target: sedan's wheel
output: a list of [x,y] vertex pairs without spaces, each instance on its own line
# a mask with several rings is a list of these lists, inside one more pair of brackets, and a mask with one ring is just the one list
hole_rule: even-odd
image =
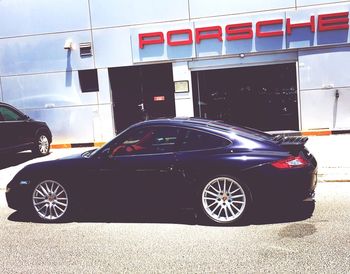
[[33,193],[32,202],[37,216],[46,221],[55,221],[61,219],[67,215],[68,205],[68,195],[66,190],[61,184],[56,181],[52,180],[45,180],[38,184],[35,188]]
[[201,204],[204,211],[207,217],[211,220],[217,223],[226,224],[231,224],[241,219],[246,212],[249,199],[248,190],[244,190],[246,189],[243,184],[229,177],[217,177],[209,181],[205,186],[202,191]]
[[46,134],[39,134],[36,139],[34,147],[33,152],[37,154],[37,155],[44,156],[48,154],[50,149],[50,143],[48,138]]

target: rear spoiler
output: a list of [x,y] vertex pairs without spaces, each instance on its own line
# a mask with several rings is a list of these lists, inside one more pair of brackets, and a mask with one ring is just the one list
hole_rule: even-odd
[[289,136],[277,135],[272,138],[272,141],[283,146],[304,146],[307,141],[308,141],[308,137],[296,136]]

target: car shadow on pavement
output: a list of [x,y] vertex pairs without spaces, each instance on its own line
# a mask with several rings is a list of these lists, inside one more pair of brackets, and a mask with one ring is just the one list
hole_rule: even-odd
[[[66,222],[89,223],[147,223],[177,224],[190,225],[213,226],[217,226],[221,224],[212,224],[197,218],[193,210],[179,210],[175,212],[146,212],[142,213],[128,212],[116,216],[110,213],[98,214],[92,214],[88,216],[83,216],[75,217]],[[315,202],[304,202],[300,204],[277,206],[268,206],[260,207],[250,216],[249,220],[241,222],[231,226],[239,226],[260,225],[302,221],[310,218],[313,214],[315,207]],[[8,220],[16,222],[32,222],[41,223],[43,222],[35,220],[17,211],[8,216]]]
[[[140,214],[131,213],[127,212],[123,214],[114,215],[110,213],[91,214],[90,216],[75,216],[71,218],[67,221],[61,221],[56,223],[69,223],[71,222],[82,223],[141,223],[148,224],[155,223],[174,224],[195,225],[196,223],[196,219],[192,211],[186,210],[180,212],[169,214],[154,213]],[[37,219],[34,219],[19,211],[14,211],[8,218],[8,220],[16,222],[25,222],[42,223],[46,223]]]
[[289,204],[271,204],[264,206],[258,208],[254,213],[252,220],[253,220],[252,224],[258,225],[279,223],[294,222],[305,220],[312,217],[313,213],[315,209],[315,201],[309,201],[305,202]]
[[26,152],[28,151],[24,152],[16,153],[12,154],[8,154],[0,155],[0,169],[4,169],[9,167],[18,165],[26,162],[35,158],[37,157],[31,152],[30,151]]

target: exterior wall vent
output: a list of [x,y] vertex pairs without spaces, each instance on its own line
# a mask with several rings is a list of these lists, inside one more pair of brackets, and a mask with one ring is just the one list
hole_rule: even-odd
[[80,56],[83,57],[92,56],[92,49],[91,42],[86,42],[78,44],[80,45]]

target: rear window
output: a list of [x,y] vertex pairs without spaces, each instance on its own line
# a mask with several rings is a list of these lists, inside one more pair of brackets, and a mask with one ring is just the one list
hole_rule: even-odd
[[184,136],[182,141],[180,145],[180,151],[196,150],[207,149],[217,148],[224,147],[232,143],[228,140],[224,138],[211,134],[206,133],[201,131],[193,130],[185,130]]
[[255,139],[268,140],[272,140],[273,138],[273,136],[269,134],[259,130],[247,127],[241,126],[237,126],[231,125],[221,122],[214,122],[211,124],[219,127],[228,128],[239,135],[250,138]]

